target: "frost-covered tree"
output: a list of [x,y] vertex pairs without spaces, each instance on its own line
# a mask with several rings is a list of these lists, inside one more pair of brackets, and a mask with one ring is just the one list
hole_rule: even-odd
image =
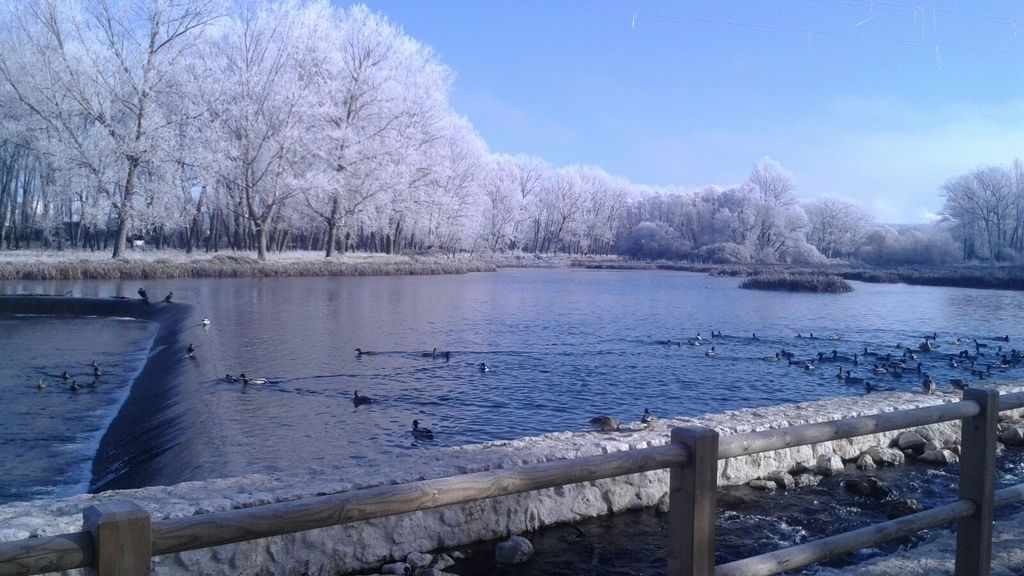
[[792,215],[786,215],[795,203],[795,198],[793,194],[794,186],[792,179],[779,163],[766,156],[756,163],[746,181],[746,186],[755,199],[756,205],[756,231],[755,246],[757,253],[780,250],[780,237],[787,236],[787,231],[781,228],[784,222],[792,222]]
[[115,0],[82,1],[28,0],[5,3],[3,19],[11,25],[4,27],[0,56],[0,74],[13,90],[21,104],[58,136],[73,154],[76,162],[93,177],[93,182],[110,201],[118,222],[113,257],[122,256],[136,207],[138,187],[153,186],[154,164],[163,160],[159,157],[161,140],[176,119],[165,114],[166,100],[174,96],[169,88],[204,27],[216,16],[208,1]]
[[[311,49],[322,56],[311,69],[311,107],[305,110],[311,129],[305,131],[302,144],[306,156],[313,159],[309,174],[316,177],[305,189],[304,196],[308,209],[325,224],[327,230],[326,255],[332,256],[339,229],[354,222],[361,212],[380,208],[372,205],[389,202],[384,192],[411,192],[411,187],[422,184],[427,172],[432,169],[429,158],[439,150],[452,145],[445,132],[453,115],[446,102],[452,75],[430,49],[410,38],[384,18],[361,5],[344,10],[330,10],[326,4],[306,12],[311,18],[310,27],[326,22],[328,26],[311,43]],[[391,179],[390,183],[371,182],[385,176]],[[397,219],[398,232],[402,231],[401,219]]]
[[1020,213],[1020,169],[1013,171],[998,167],[983,167],[950,179],[942,186],[941,191],[945,199],[943,213],[948,219],[956,224],[955,231],[961,242],[963,259],[981,258],[1000,261],[1012,258],[1019,241],[1021,226],[1018,217]]
[[870,215],[858,205],[835,198],[822,198],[808,203],[804,208],[809,222],[808,242],[814,246],[827,258],[845,257],[855,253],[863,243],[866,230],[871,221]]
[[293,186],[288,186],[290,165],[297,151],[297,141],[302,130],[300,109],[304,104],[311,79],[303,73],[317,56],[302,47],[300,40],[304,33],[299,26],[301,13],[293,3],[243,3],[230,23],[222,28],[211,49],[205,53],[208,84],[204,87],[208,119],[214,129],[210,131],[211,141],[207,144],[225,156],[219,175],[227,189],[236,199],[235,209],[254,229],[259,259],[266,260],[271,226],[286,201],[299,193]]

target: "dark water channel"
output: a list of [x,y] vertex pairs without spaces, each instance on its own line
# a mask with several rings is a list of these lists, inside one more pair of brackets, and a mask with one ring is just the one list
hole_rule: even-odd
[[[939,350],[917,358],[945,391],[953,377],[973,380],[963,364],[951,368],[947,357],[965,349],[994,357],[999,347],[1018,348],[1024,337],[1024,293],[857,283],[851,295],[810,295],[739,290],[737,279],[678,272],[570,270],[502,270],[495,273],[422,277],[231,279],[19,282],[0,283],[2,293],[41,293],[133,297],[141,284],[157,299],[170,290],[192,309],[176,344],[195,346],[195,358],[181,359],[172,376],[188,406],[165,431],[156,457],[179,458],[181,439],[198,433],[215,440],[189,443],[188,466],[161,466],[143,482],[157,484],[251,473],[293,471],[324,465],[355,465],[370,456],[584,428],[591,415],[608,413],[624,421],[637,421],[646,406],[676,416],[859,394],[865,390],[836,379],[836,363],[822,363],[816,371],[765,360],[784,348],[807,360],[818,355],[900,354],[904,347],[916,348],[925,335],[937,333]],[[40,419],[35,379],[100,356],[128,384],[146,353],[148,332],[126,321],[52,320],[0,320],[0,375],[18,380],[15,394],[0,386],[5,405],[0,446],[11,445]],[[119,406],[114,400],[86,408],[82,395],[48,394],[48,415],[61,412],[66,430],[102,428]],[[4,477],[0,499],[14,500],[53,494],[53,471],[27,468],[27,473]],[[909,370],[902,378],[871,373],[878,356],[869,356],[865,364],[839,363],[854,374],[895,389],[919,390],[921,376]],[[53,447],[84,442],[42,434],[20,447],[23,460],[49,460]],[[770,522],[783,541],[798,541],[806,528],[777,517]],[[435,430],[435,441],[416,443],[409,431],[414,418]],[[251,387],[223,378],[242,373],[269,381]],[[1013,368],[992,370],[990,381],[1018,379],[1020,372]],[[356,408],[351,400],[355,389],[377,402]],[[655,513],[635,515],[638,525],[658,525]],[[90,479],[82,476],[60,480],[65,487],[81,486]],[[450,356],[429,356],[434,347]],[[356,347],[377,353],[359,356]],[[700,334],[702,346],[688,344]],[[70,342],[70,350],[52,345]]]

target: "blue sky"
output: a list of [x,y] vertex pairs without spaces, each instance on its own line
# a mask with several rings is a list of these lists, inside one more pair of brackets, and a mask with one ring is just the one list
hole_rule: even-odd
[[835,195],[862,204],[881,222],[924,222],[943,206],[938,188],[947,179],[981,165],[1007,165],[1024,155],[1024,5],[1023,1],[935,2],[832,0],[564,0],[374,0],[365,3],[432,48],[456,74],[451,104],[469,119],[494,152],[534,154],[557,166],[590,163],[638,184],[694,186],[739,184],[759,157],[771,156],[793,175],[801,199]]

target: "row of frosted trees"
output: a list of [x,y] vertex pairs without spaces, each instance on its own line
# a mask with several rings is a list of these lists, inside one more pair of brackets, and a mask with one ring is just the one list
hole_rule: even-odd
[[376,251],[621,253],[640,258],[688,258],[709,261],[805,262],[861,256],[881,261],[915,256],[929,262],[946,261],[961,243],[963,258],[1006,258],[1021,251],[1021,170],[985,169],[950,181],[944,189],[950,223],[927,229],[874,228],[866,212],[837,198],[797,204],[792,179],[770,158],[757,162],[746,181],[734,187],[690,190],[637,186],[591,166],[553,167],[532,156],[492,154],[467,121],[453,112],[447,100],[453,75],[431,50],[363,6],[343,8],[322,1],[119,0],[4,0],[0,47],[0,249],[80,247],[123,255],[131,240],[192,251],[254,250],[264,259],[270,250]]

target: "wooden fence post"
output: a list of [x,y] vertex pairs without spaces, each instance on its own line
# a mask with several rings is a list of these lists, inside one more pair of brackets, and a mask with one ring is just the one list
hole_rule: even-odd
[[134,502],[126,501],[112,501],[91,506],[83,511],[83,519],[84,529],[93,535],[94,557],[94,568],[96,576],[149,576],[150,572],[152,549],[151,518],[148,512]]
[[711,428],[695,426],[685,426],[672,429],[671,442],[685,445],[689,451],[689,461],[684,465],[670,468],[668,547],[668,576],[713,576],[715,566],[715,531],[717,500],[718,443],[720,435]]
[[996,461],[996,437],[999,393],[995,390],[973,389],[964,391],[964,400],[976,401],[981,409],[976,416],[962,420],[959,492],[959,498],[972,501],[976,504],[975,514],[958,520],[955,571],[956,576],[986,576],[990,573],[994,498],[994,485]]

